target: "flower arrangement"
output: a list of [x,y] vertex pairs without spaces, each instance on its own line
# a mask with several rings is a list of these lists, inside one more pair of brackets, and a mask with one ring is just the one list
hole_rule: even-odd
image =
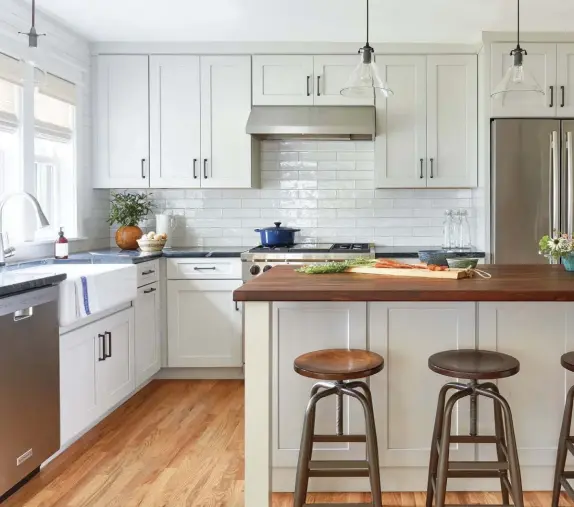
[[572,236],[564,233],[555,233],[555,235],[550,236],[546,235],[541,238],[539,242],[539,248],[540,254],[556,259],[563,257],[567,257],[574,253],[574,240]]

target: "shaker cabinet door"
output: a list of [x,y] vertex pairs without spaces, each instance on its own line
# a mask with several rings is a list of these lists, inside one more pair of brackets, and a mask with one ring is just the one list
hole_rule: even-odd
[[150,139],[151,143],[150,164],[150,180],[152,188],[196,188],[200,186],[199,170],[201,145],[200,124],[200,60],[199,56],[183,55],[152,55],[150,59]]
[[561,43],[557,45],[557,95],[556,99],[557,113],[557,117],[565,117],[572,118],[574,115],[574,44]]
[[375,142],[375,188],[403,188],[426,187],[427,162],[426,135],[426,58],[422,56],[378,56],[375,60],[383,78],[387,80],[390,87],[395,94],[387,99],[378,92],[376,99],[376,120],[377,136]]
[[478,116],[477,109],[477,57],[472,55],[427,56],[427,186],[447,188],[473,187],[477,185],[478,152],[477,147]]
[[314,101],[313,62],[313,56],[309,55],[253,55],[253,105],[313,105]]
[[138,289],[138,296],[134,303],[135,309],[135,368],[136,386],[139,386],[152,377],[160,369],[161,363],[161,349],[160,314],[160,301],[159,282],[156,282]]
[[253,185],[252,174],[252,139],[245,129],[251,109],[251,61],[249,56],[206,56],[201,58],[201,143],[200,178],[202,188],[249,188]]
[[95,163],[93,182],[95,188],[142,188],[149,187],[149,136],[148,55],[102,55],[95,59],[97,77],[96,84],[96,105],[94,113],[95,127],[94,145]]

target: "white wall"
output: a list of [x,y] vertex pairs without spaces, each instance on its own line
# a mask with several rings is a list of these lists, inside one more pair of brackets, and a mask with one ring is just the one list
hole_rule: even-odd
[[[167,211],[178,216],[178,227],[173,236],[175,246],[253,246],[258,244],[259,236],[253,229],[272,225],[276,220],[300,229],[299,241],[322,242],[373,242],[381,246],[439,246],[442,242],[442,222],[445,208],[461,208],[469,211],[474,230],[475,213],[472,207],[472,190],[440,189],[375,189],[373,181],[374,159],[373,142],[357,142],[263,141],[262,146],[262,189],[234,190],[201,190],[189,189],[149,190],[158,211]],[[148,224],[149,230],[154,227],[153,221]]]
[[[294,41],[365,42],[365,0],[164,0],[97,0],[41,0],[39,8],[55,14],[93,41]],[[515,29],[516,0],[371,0],[371,41],[379,42],[480,42],[481,31],[507,31]],[[523,30],[531,31],[569,31],[574,17],[574,2],[570,0],[521,0]]]
[[[109,232],[105,219],[109,205],[107,191],[94,191],[91,187],[91,119],[90,86],[90,62],[88,44],[86,40],[43,15],[39,15],[37,21],[38,31],[48,34],[40,39],[38,60],[44,69],[76,83],[79,90],[77,137],[78,162],[77,166],[78,180],[78,192],[79,234],[86,239],[72,243],[72,251],[108,245]],[[27,40],[25,36],[18,35],[18,31],[27,32],[30,26],[30,8],[18,0],[1,0],[0,17],[0,52],[4,52],[14,57],[18,57],[26,50]],[[24,246],[18,248],[15,260],[30,257],[53,255],[53,248],[51,244],[44,245]]]

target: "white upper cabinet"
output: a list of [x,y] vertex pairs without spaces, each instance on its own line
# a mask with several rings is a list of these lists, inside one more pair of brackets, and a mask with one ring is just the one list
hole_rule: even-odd
[[473,187],[477,185],[477,131],[478,125],[477,100],[478,96],[477,85],[477,57],[472,55],[427,56],[427,187]]
[[342,96],[340,92],[343,87],[347,82],[351,74],[360,61],[359,55],[322,55],[313,57],[314,63],[314,105],[374,105],[374,96],[368,99],[351,98]]
[[340,92],[359,61],[359,55],[254,55],[253,60],[253,105],[374,105],[374,99],[360,99],[343,97]]
[[426,151],[426,58],[422,56],[377,56],[376,61],[382,78],[387,80],[390,88],[394,91],[394,95],[388,99],[377,93],[376,122],[377,134],[375,142],[376,171],[375,175],[377,187],[426,187]]
[[574,44],[568,44],[564,43],[557,45],[557,96],[556,100],[557,110],[557,116],[562,117],[574,117]]
[[477,186],[477,98],[477,57],[473,55],[444,55],[440,56],[378,56],[376,61],[382,75],[395,94],[387,99],[378,93],[376,99],[377,133],[375,144],[375,184],[377,188],[412,188],[423,187],[468,188]]
[[[532,92],[508,93],[501,97],[491,99],[491,116],[496,117],[543,117],[556,116],[557,105],[560,101],[559,92],[556,85],[557,59],[557,44],[533,43],[525,42],[523,45],[528,54],[524,56],[524,63],[528,70],[534,77],[545,93],[544,94]],[[514,49],[515,43],[496,43],[491,45],[491,91],[495,88],[512,64],[512,57],[509,53]]]
[[253,105],[313,105],[314,96],[313,85],[313,56],[307,55],[253,55]]
[[251,108],[251,60],[249,56],[206,56],[201,58],[201,188],[248,188],[252,186],[252,137],[246,133],[246,126]]
[[97,72],[95,118],[96,122],[95,135],[95,171],[93,180],[95,188],[149,187],[149,131],[148,78],[148,56],[138,55],[106,55],[97,57]]
[[200,57],[185,55],[159,55],[150,57],[150,179],[152,187],[161,188],[181,187],[192,188],[200,186],[199,169],[201,154],[200,79]]

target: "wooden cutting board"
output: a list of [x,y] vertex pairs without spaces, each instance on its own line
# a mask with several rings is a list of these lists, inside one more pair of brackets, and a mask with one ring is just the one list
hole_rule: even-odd
[[473,274],[471,270],[450,268],[446,271],[434,271],[419,269],[387,268],[363,267],[354,267],[347,269],[347,272],[379,275],[408,277],[421,278],[444,279],[455,279],[470,278]]

